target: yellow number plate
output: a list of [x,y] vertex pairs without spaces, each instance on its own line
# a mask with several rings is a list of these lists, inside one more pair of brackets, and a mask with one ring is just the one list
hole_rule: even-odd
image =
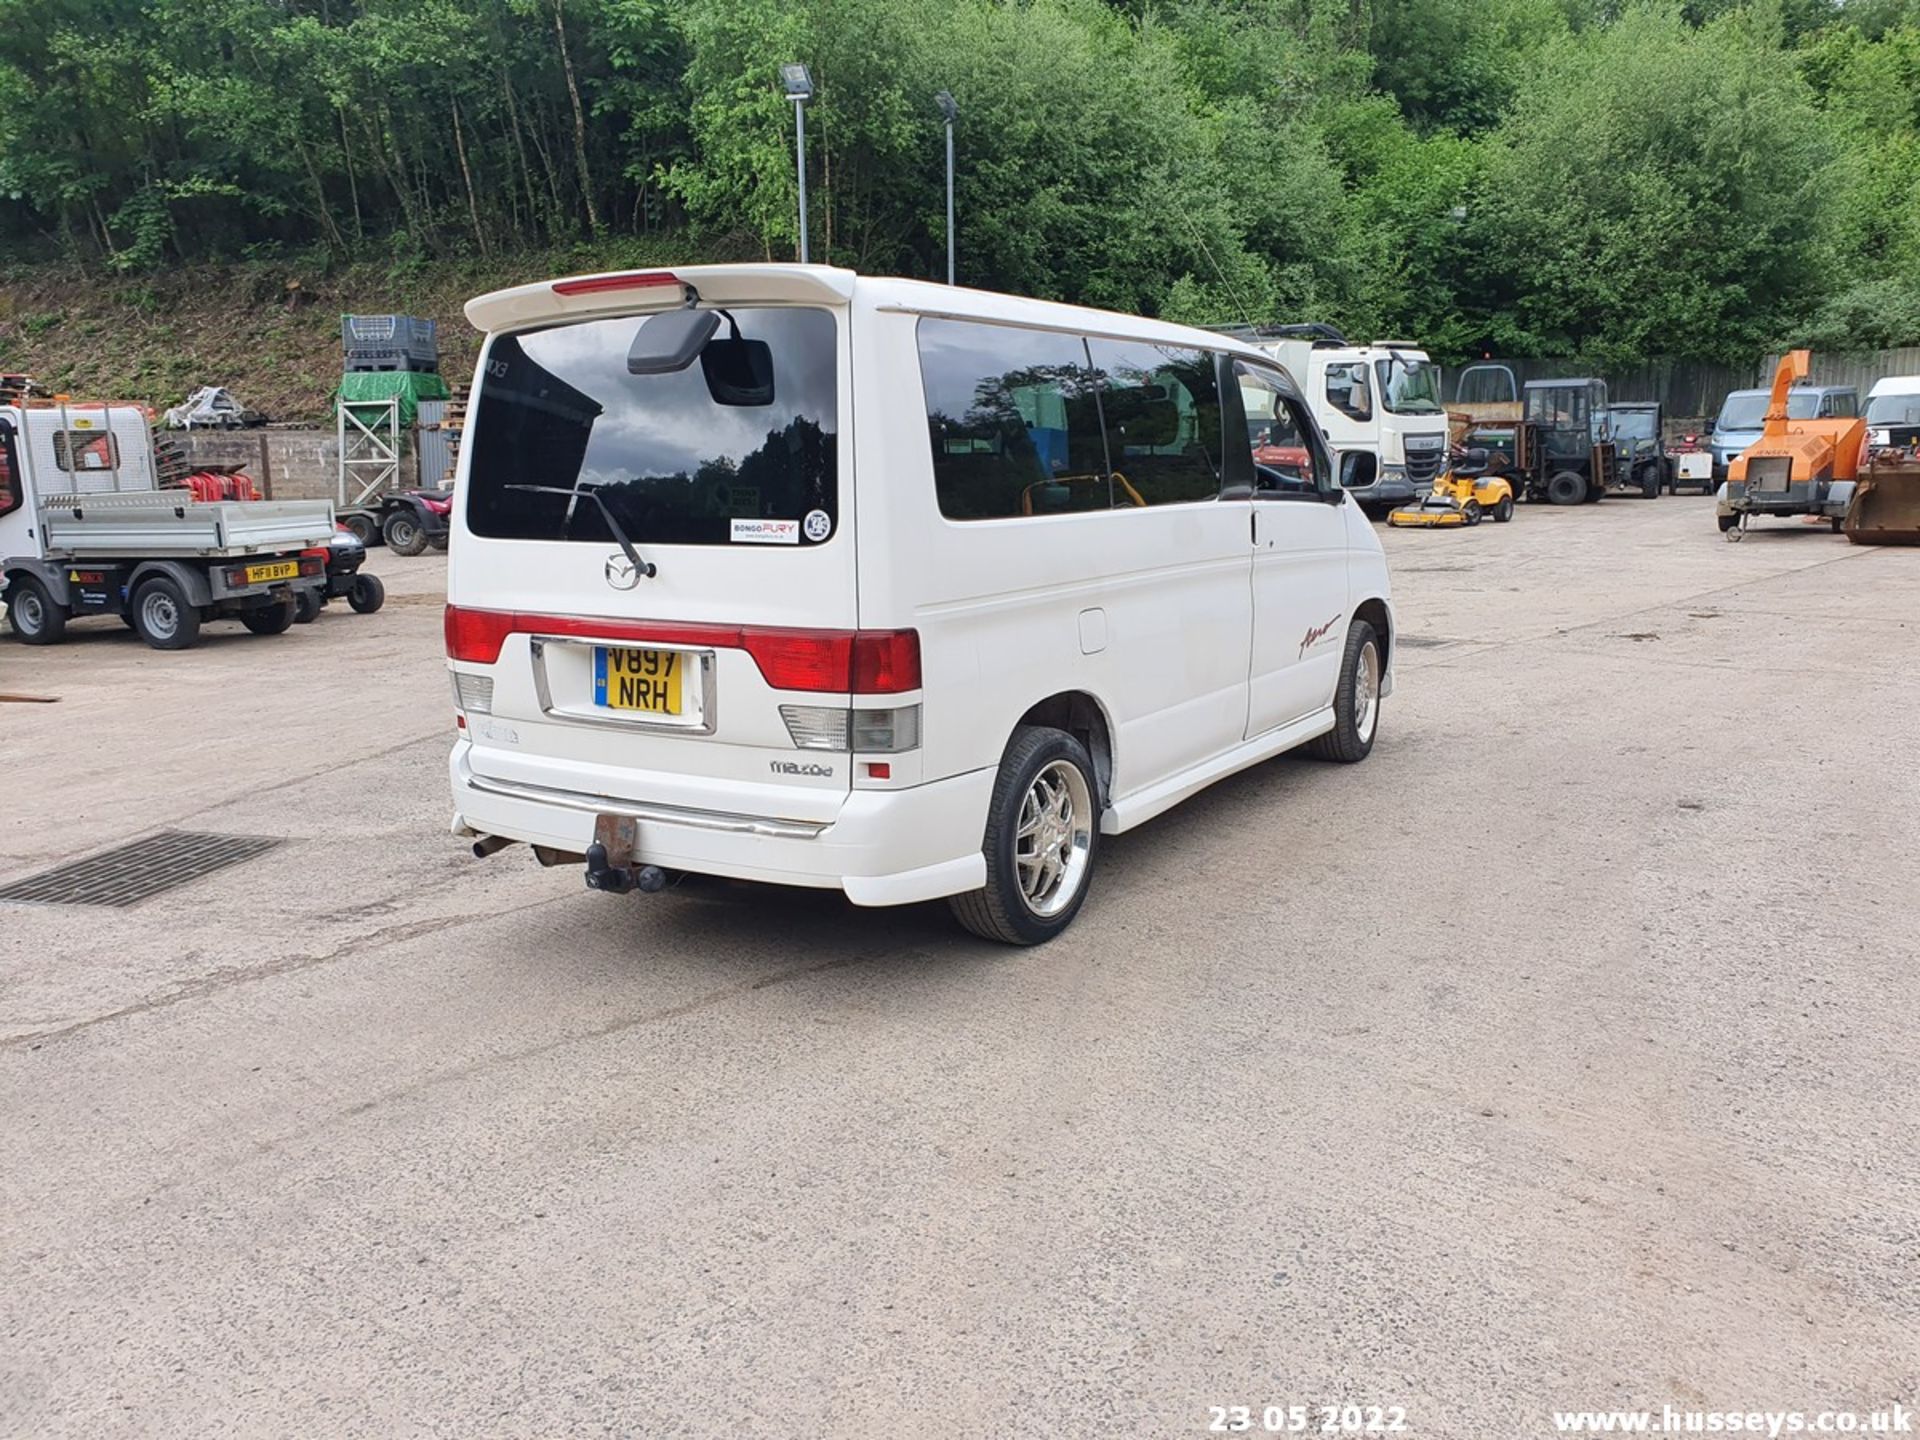
[[259,583],[296,578],[299,573],[299,566],[297,561],[287,561],[264,564],[249,565],[245,572],[248,583]]
[[594,703],[608,709],[674,716],[683,714],[683,681],[689,658],[684,653],[666,650],[595,647]]

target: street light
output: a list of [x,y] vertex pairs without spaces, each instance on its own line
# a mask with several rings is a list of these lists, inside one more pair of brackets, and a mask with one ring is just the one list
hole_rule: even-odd
[[814,87],[808,67],[800,62],[781,65],[781,74],[786,98],[793,103],[796,117],[796,166],[798,181],[799,213],[799,259],[803,264],[809,261],[808,226],[804,149],[804,106],[814,95]]
[[946,166],[946,211],[947,281],[950,286],[955,284],[954,129],[957,113],[957,105],[949,91],[943,89],[933,98],[945,119]]

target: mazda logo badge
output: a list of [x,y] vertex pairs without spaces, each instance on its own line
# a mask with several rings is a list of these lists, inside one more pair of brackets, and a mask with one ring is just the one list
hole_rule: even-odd
[[631,590],[637,585],[641,577],[639,571],[624,554],[616,553],[607,558],[604,567],[604,576],[609,585],[618,590]]

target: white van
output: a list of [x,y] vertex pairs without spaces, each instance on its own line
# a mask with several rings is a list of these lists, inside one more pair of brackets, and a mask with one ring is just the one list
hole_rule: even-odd
[[467,315],[486,334],[459,464],[445,631],[460,731],[450,761],[456,828],[481,855],[520,840],[546,863],[584,863],[592,888],[656,890],[677,872],[839,889],[859,905],[949,898],[966,927],[1002,942],[1036,944],[1064,930],[1084,900],[1103,836],[1127,831],[1230,773],[1310,741],[1328,759],[1358,762],[1371,749],[1395,651],[1388,579],[1378,539],[1337,481],[1309,412],[1286,373],[1257,349],[1202,331],[1100,311],[813,266],[747,264],[586,276],[519,287],[472,300]]

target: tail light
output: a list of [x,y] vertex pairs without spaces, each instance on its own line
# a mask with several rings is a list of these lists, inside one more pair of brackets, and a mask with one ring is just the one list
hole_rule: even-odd
[[916,630],[870,631],[817,630],[646,622],[475,609],[448,605],[444,622],[446,653],[450,659],[483,664],[497,663],[504,642],[510,634],[521,633],[604,640],[615,644],[740,649],[750,654],[770,688],[810,693],[901,694],[922,688],[920,641]]
[[555,281],[551,288],[558,295],[569,296],[682,284],[679,278],[669,271],[648,271],[584,277]]

